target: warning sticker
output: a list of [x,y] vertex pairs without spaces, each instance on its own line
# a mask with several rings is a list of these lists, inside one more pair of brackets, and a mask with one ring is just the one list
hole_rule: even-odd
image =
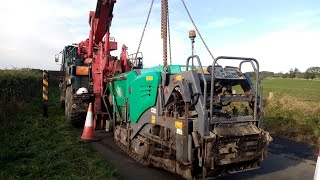
[[157,109],[155,108],[151,108],[151,113],[155,113],[156,114],[157,113]]
[[176,133],[182,135],[183,135],[182,129],[176,129]]
[[175,121],[175,127],[178,129],[182,129],[183,125],[183,123],[179,121]]
[[153,81],[153,76],[146,76],[146,81]]
[[155,124],[156,120],[156,118],[153,114],[151,118],[151,123],[154,124]]

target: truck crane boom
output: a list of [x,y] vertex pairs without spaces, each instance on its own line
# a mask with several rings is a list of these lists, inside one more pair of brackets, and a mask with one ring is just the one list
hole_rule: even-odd
[[[115,42],[111,42],[109,41],[110,35],[110,28],[113,16],[113,11],[114,5],[116,2],[116,0],[98,0],[97,2],[96,11],[90,11],[89,16],[89,23],[90,29],[89,38],[85,41],[82,42],[78,45],[82,48],[79,48],[79,55],[80,55],[85,58],[92,58],[94,49],[98,49],[97,48],[101,42],[104,46],[104,49],[103,54],[109,54],[111,50],[112,51],[117,49],[117,43]],[[92,62],[89,60],[87,60],[88,63]],[[105,39],[103,42],[103,37],[105,37]]]
[[[90,64],[91,68],[91,75],[92,79],[91,83],[93,87],[94,101],[94,111],[93,109],[94,117],[94,122],[96,127],[100,128],[104,127],[104,121],[111,117],[107,101],[106,102],[107,96],[106,92],[107,86],[107,79],[119,73],[131,70],[132,67],[130,67],[127,58],[127,48],[122,48],[122,54],[119,60],[117,57],[111,56],[110,52],[116,50],[117,50],[117,43],[114,39],[110,37],[110,28],[113,17],[113,11],[116,0],[98,0],[97,2],[96,11],[91,11],[89,15],[89,19],[90,31],[88,42],[83,44],[89,45],[85,47],[87,47],[87,53],[86,62]],[[101,123],[97,123],[98,120]],[[126,47],[125,45],[122,47]]]
[[[98,0],[96,10],[97,11],[93,12],[91,10],[90,14],[89,23],[91,23],[91,20],[94,18],[94,22],[95,21],[93,29],[94,29],[94,42],[97,44],[102,41],[103,38],[106,32],[109,32],[113,16],[112,11],[113,13],[114,3],[116,3],[116,0]],[[93,13],[94,15],[94,17],[93,18]]]
[[[105,120],[110,119],[110,113],[107,101],[107,79],[119,73],[122,73],[131,70],[133,67],[133,63],[128,62],[127,55],[127,47],[123,44],[121,51],[121,56],[117,57],[110,54],[111,51],[117,50],[117,43],[114,38],[110,37],[110,29],[113,17],[113,11],[116,0],[97,0],[97,3],[95,11],[90,11],[88,21],[90,29],[88,38],[80,43],[74,44],[69,48],[65,48],[67,53],[64,54],[71,54],[68,61],[64,61],[63,70],[67,72],[68,69],[85,69],[85,73],[79,74],[73,73],[69,73],[67,78],[64,78],[63,83],[61,102],[66,104],[66,116],[69,122],[78,122],[80,109],[82,107],[86,107],[79,103],[75,103],[79,98],[79,102],[84,102],[82,98],[84,96],[76,96],[74,93],[78,90],[80,86],[86,88],[88,92],[86,96],[90,96],[90,101],[93,102],[93,107],[94,121],[98,128],[103,128]],[[73,97],[68,99],[69,95]],[[68,53],[72,48],[72,52]],[[68,89],[68,94],[66,90],[66,89]],[[82,108],[81,113],[84,108]],[[98,121],[101,123],[96,123]]]

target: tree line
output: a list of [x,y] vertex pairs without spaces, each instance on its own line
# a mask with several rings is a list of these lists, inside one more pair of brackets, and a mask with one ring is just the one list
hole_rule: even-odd
[[[298,68],[291,68],[288,72],[284,73],[282,72],[276,73],[268,71],[261,71],[261,76],[264,78],[270,77],[279,78],[298,78],[311,79],[320,78],[320,67],[310,67],[304,72],[300,71]],[[254,77],[254,73],[252,72],[250,72],[250,76],[251,74],[253,78]]]

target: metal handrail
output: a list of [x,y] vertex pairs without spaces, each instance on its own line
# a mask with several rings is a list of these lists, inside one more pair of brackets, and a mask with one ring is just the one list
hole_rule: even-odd
[[254,61],[247,60],[245,60],[241,62],[239,66],[240,71],[241,71],[242,65],[242,64],[250,62],[255,72],[257,71],[256,66],[253,62]]
[[189,56],[187,60],[186,67],[186,71],[188,71],[189,67],[189,63],[190,59],[196,58],[198,62],[199,67],[200,67],[202,78],[203,78],[204,86],[203,95],[204,93],[203,97],[204,95],[204,104],[205,106],[206,102],[207,81],[206,81],[203,69],[199,56],[195,55],[191,55],[193,56]]
[[[262,100],[263,86],[261,81],[261,77],[259,77],[259,85],[260,85],[259,89],[255,90],[259,92],[259,96],[260,100],[259,107],[262,108]],[[255,72],[256,73],[260,73],[258,72],[257,72],[256,65],[252,62],[254,61],[251,61],[245,60],[241,62],[239,66],[241,72],[242,64],[250,62]]]
[[[136,67],[138,67],[138,63],[141,61],[143,64],[143,56],[142,52],[137,52],[139,53],[135,53],[128,55],[127,56],[129,61]],[[142,59],[139,59],[140,58]]]
[[142,59],[143,57],[143,53],[141,52],[137,52],[139,53],[133,53],[129,55],[128,56],[129,59],[135,59],[136,54],[138,58],[139,54]]
[[224,56],[220,56],[216,58],[215,58],[212,65],[211,82],[210,100],[210,121],[212,120],[213,114],[213,100],[214,88],[214,84],[215,78],[214,73],[217,61],[221,59],[236,60],[248,61],[252,62],[252,61],[256,63],[256,84],[255,82],[256,89],[255,96],[254,113],[254,121],[256,121],[257,117],[257,107],[258,93],[257,89],[258,90],[259,72],[259,64],[257,60],[253,58],[239,57]]

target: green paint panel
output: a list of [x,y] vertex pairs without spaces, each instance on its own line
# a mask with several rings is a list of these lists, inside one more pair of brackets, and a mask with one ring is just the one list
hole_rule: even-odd
[[[169,68],[169,72],[166,73],[171,74],[182,73],[180,72],[185,71],[185,66],[181,65],[170,65],[168,66]],[[163,68],[163,66],[154,66],[156,67],[146,68],[141,69],[141,74],[147,73],[150,72],[159,72],[164,73]]]
[[149,108],[155,105],[157,96],[158,84],[160,84],[161,80],[160,72],[159,71],[157,72],[150,72],[142,74],[136,77],[129,85],[129,92],[130,114],[130,121],[137,123],[139,119],[143,112],[147,110]]
[[[136,71],[132,71],[116,75],[116,76],[108,79],[114,82],[110,84],[111,92],[113,94],[113,98],[114,110],[124,117],[126,112],[125,106],[126,98],[129,103],[129,111],[130,121],[136,123],[144,112],[151,107],[155,106],[157,97],[158,86],[161,82],[161,73],[165,73],[163,70],[163,66],[156,66],[154,67],[141,69],[139,75],[138,75]],[[168,74],[175,74],[180,73],[186,69],[184,65],[169,65],[169,70]]]
[[114,110],[122,117],[126,116],[125,115],[125,99],[128,98],[128,84],[135,79],[137,75],[135,71],[131,71],[129,72],[120,74],[111,78],[109,78],[109,80],[113,80],[113,83],[110,83],[110,89],[113,96],[112,100],[114,105]]
[[144,112],[151,107],[155,105],[156,102],[158,85],[161,81],[160,71],[151,70],[143,72],[139,75],[134,71],[129,72],[120,74],[108,79],[114,81],[110,85],[111,92],[113,95],[113,100],[114,108],[123,118],[125,115],[125,100],[127,99],[129,102],[129,107],[130,121],[136,123]]

